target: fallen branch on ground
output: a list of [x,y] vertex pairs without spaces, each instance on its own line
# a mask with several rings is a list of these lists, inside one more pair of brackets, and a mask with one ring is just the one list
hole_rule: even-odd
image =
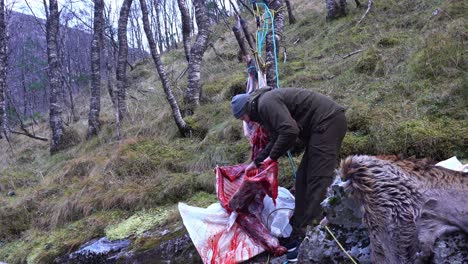
[[359,25],[367,15],[370,11],[372,4],[372,0],[368,0],[368,7],[366,11],[357,23],[356,25]]
[[351,56],[361,52],[365,50],[364,49],[361,49],[357,50],[343,56],[341,57],[344,59],[345,59]]

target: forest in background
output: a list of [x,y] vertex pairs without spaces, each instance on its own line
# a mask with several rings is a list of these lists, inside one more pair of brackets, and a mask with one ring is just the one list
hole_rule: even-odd
[[[72,144],[50,155],[50,142],[37,141],[21,135],[10,134],[10,142],[1,139],[0,168],[0,260],[10,263],[47,263],[94,237],[119,233],[115,237],[131,237],[137,250],[146,250],[164,239],[156,234],[144,238],[136,226],[123,231],[117,226],[137,214],[150,224],[149,230],[181,224],[174,206],[179,200],[202,206],[214,202],[214,166],[247,162],[249,154],[248,142],[243,138],[241,124],[231,116],[229,103],[232,95],[245,90],[246,70],[238,44],[229,26],[236,25],[235,17],[220,14],[210,20],[209,36],[200,69],[200,99],[195,110],[186,112],[191,102],[185,100],[190,81],[188,73],[182,74],[188,67],[187,56],[179,36],[169,51],[167,43],[160,50],[161,40],[154,41],[166,71],[167,80],[177,101],[181,103],[181,118],[191,130],[186,138],[174,121],[174,108],[169,105],[161,76],[156,70],[153,57],[129,62],[125,120],[117,127],[116,108],[108,94],[106,74],[101,76],[102,108],[97,136],[88,137],[91,90],[91,33],[80,38],[89,45],[88,53],[80,49],[82,61],[73,70],[73,76],[79,76],[82,69],[88,76],[82,86],[73,88],[77,119],[65,122]],[[463,1],[376,1],[365,18],[359,23],[367,7],[359,8],[349,3],[346,16],[336,19],[327,19],[326,1],[291,1],[297,22],[290,25],[285,16],[279,59],[280,87],[304,87],[324,93],[347,107],[349,128],[340,156],[352,154],[400,154],[441,160],[454,155],[467,159],[467,102],[464,15],[466,7]],[[23,85],[16,79],[15,93],[10,92],[26,130],[31,134],[49,139],[53,137],[47,116],[49,91],[34,97],[34,77],[29,69],[25,78],[29,86],[29,105],[24,108]],[[281,160],[280,182],[284,186],[291,186],[291,173],[286,160]],[[21,131],[21,122],[11,109],[7,117],[10,130]],[[120,91],[116,58],[110,81],[113,90]],[[62,81],[60,97],[69,112],[67,87]],[[254,19],[245,9],[243,14],[253,32],[256,26]],[[29,56],[47,63],[43,45],[41,55]],[[198,31],[191,31],[191,42],[196,43]],[[40,37],[44,46],[46,40],[44,32],[35,34]],[[21,74],[21,67],[9,69],[8,73],[15,72]],[[179,235],[184,232],[174,227],[169,230]],[[101,71],[105,74],[105,63],[101,61]],[[74,79],[65,72],[64,77]],[[138,44],[130,49],[138,50]],[[28,50],[26,42],[23,53]]]

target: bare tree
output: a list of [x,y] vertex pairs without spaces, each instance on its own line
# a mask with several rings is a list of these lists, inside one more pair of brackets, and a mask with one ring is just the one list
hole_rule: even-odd
[[118,25],[118,40],[119,46],[117,67],[116,71],[117,85],[117,89],[118,121],[120,121],[125,117],[126,111],[126,91],[128,83],[127,78],[126,72],[127,68],[128,46],[127,35],[127,27],[129,12],[132,2],[132,0],[124,0],[120,12],[119,20]]
[[[326,7],[327,13],[327,19],[335,19],[346,15],[346,4],[347,6],[346,0],[325,0]],[[356,3],[360,3],[357,0]]]
[[172,10],[171,21],[171,37],[172,43],[176,50],[177,48],[178,50],[178,43],[180,39],[179,34],[179,26],[181,23],[181,21],[179,21],[179,17],[178,12],[177,5],[176,1],[172,1],[172,5],[171,10]]
[[[63,32],[60,37],[59,53],[60,57],[61,66],[66,65],[61,71],[63,84],[65,84],[68,93],[71,115],[71,119],[75,122],[79,120],[79,118],[76,114],[74,103],[72,82],[73,83],[72,60],[70,52],[70,45],[72,41],[70,37],[73,29],[69,27],[69,21],[74,17],[71,15],[67,15],[63,24]],[[63,102],[66,103],[65,96],[65,90],[62,84],[62,92]],[[76,38],[72,40],[76,43]]]
[[186,56],[187,61],[189,61],[190,43],[190,35],[191,27],[190,22],[191,20],[188,8],[187,7],[185,0],[177,0],[179,8],[181,13],[182,27],[182,33],[184,49]]
[[6,80],[6,76],[7,58],[6,51],[7,45],[6,36],[5,13],[5,7],[4,0],[0,0],[0,138],[2,138],[2,134],[7,130],[4,128],[6,117],[6,113],[5,108],[6,104],[5,102]]
[[266,62],[267,66],[266,73],[266,77],[268,86],[274,87],[278,86],[276,72],[275,57],[277,58],[279,52],[282,33],[284,25],[284,11],[281,7],[283,6],[283,0],[272,0],[268,5],[270,9],[275,10],[274,23],[274,37],[272,32],[268,33],[266,40]]
[[140,21],[140,15],[139,11],[140,9],[138,5],[137,7],[137,2],[135,2],[130,10],[129,18],[131,31],[134,38],[131,48],[136,48],[138,49],[136,53],[133,54],[136,55],[136,59],[140,59],[142,56],[144,49],[142,35]]
[[207,49],[210,27],[210,22],[207,14],[207,10],[206,6],[205,1],[201,0],[193,0],[195,8],[195,13],[198,29],[198,33],[195,41],[191,48],[189,61],[188,72],[188,81],[187,90],[186,94],[185,101],[187,105],[187,115],[192,115],[196,107],[199,105],[200,101],[201,88],[200,87],[200,74],[201,64],[204,53]]
[[160,10],[159,4],[161,1],[154,0],[153,3],[153,7],[155,11],[156,23],[155,31],[157,32],[156,36],[158,44],[159,51],[162,53],[164,49],[163,46],[162,27],[161,29],[160,15],[161,11]]
[[290,1],[291,0],[285,0],[286,6],[287,6],[289,22],[290,24],[294,24],[296,21],[296,20],[294,16],[292,11],[292,7]]
[[248,23],[243,19],[239,16],[238,23],[239,26],[241,27],[244,34],[244,36],[248,43],[251,49],[254,50],[255,48],[255,43],[253,39],[252,35],[249,30],[248,25]]
[[164,38],[167,50],[170,50],[170,44],[169,29],[167,24],[168,19],[167,4],[167,0],[163,0],[162,2],[163,4],[162,13],[163,11],[164,31]]
[[143,22],[144,28],[148,41],[150,49],[151,54],[154,62],[165,92],[168,101],[171,107],[173,116],[177,126],[182,136],[187,136],[189,133],[189,128],[183,119],[177,102],[172,92],[172,88],[168,79],[166,72],[162,63],[158,52],[157,51],[156,44],[154,40],[152,32],[149,25],[148,12],[145,0],[140,0],[140,3],[143,16]]
[[91,45],[91,64],[92,74],[91,72],[92,79],[92,83],[89,115],[88,122],[88,128],[87,137],[90,137],[94,135],[97,135],[100,129],[100,122],[99,118],[100,112],[100,106],[101,96],[100,92],[101,88],[100,58],[102,45],[103,25],[103,18],[104,0],[94,0],[94,28],[93,39]]
[[60,150],[63,142],[64,130],[62,116],[62,106],[58,100],[60,92],[61,78],[59,61],[57,36],[59,28],[59,16],[57,0],[50,0],[49,5],[49,15],[47,19],[46,26],[47,53],[48,59],[48,74],[50,89],[50,104],[49,117],[50,127],[52,131],[50,150],[51,154]]

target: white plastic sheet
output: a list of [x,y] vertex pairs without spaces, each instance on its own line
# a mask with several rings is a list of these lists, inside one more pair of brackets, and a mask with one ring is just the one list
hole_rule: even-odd
[[458,160],[456,156],[455,156],[440,162],[435,165],[438,166],[445,167],[445,168],[453,170],[458,171],[468,172],[468,164],[464,165]]
[[[179,203],[179,210],[185,226],[204,263],[219,264],[225,264],[243,262],[261,253],[265,250],[262,246],[250,238],[249,236],[237,223],[230,221],[230,216],[224,208],[218,203],[213,204],[206,208],[193,207],[183,203]],[[272,200],[268,195],[264,200],[264,209],[262,212],[262,222],[275,236],[288,237],[292,229],[289,223],[289,219],[292,215],[294,207],[294,196],[285,188],[279,187],[277,202],[275,207]]]

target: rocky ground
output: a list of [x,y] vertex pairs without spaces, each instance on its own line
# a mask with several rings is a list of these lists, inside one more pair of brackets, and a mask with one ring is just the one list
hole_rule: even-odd
[[[175,236],[160,243],[149,249],[136,251],[129,248],[129,240],[110,241],[105,238],[92,241],[84,245],[75,252],[56,260],[57,263],[173,263],[202,263],[200,258],[188,235],[183,233]],[[327,214],[328,226],[330,230],[354,260],[361,264],[370,263],[370,243],[367,232],[361,222],[361,216],[355,203],[346,197],[338,179],[330,189],[328,197],[322,204]],[[318,263],[322,264],[333,263],[353,263],[338,245],[325,227],[319,225],[309,228],[306,237],[300,247],[299,256],[299,263]],[[431,263],[438,264],[446,263],[455,264],[464,264],[468,258],[468,234],[455,233],[443,236],[437,240],[434,249],[434,255]],[[246,262],[250,264],[263,263],[281,264],[286,260],[285,256],[274,258],[264,253]],[[174,233],[181,231],[179,227],[172,231],[147,233],[148,238],[157,234],[170,237]]]

